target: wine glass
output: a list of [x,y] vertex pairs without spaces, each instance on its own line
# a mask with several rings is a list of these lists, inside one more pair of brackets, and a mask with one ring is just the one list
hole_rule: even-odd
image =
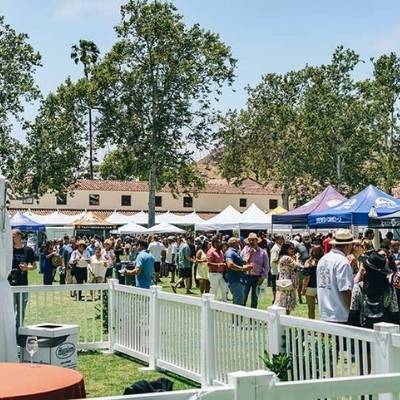
[[38,338],[35,336],[28,336],[26,340],[26,350],[30,356],[30,367],[34,366],[33,365],[33,356],[38,350]]

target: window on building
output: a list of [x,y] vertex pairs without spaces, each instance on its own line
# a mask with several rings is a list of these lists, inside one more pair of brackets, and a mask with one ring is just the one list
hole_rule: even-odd
[[276,199],[270,199],[269,202],[269,209],[272,210],[278,207],[278,200]]
[[247,207],[247,199],[245,198],[240,198],[239,201],[239,206],[242,207]]
[[121,206],[131,206],[131,195],[121,195]]
[[162,207],[162,196],[155,196],[155,206],[158,207]]
[[98,194],[89,194],[89,205],[94,206],[98,206],[100,203],[100,195]]
[[31,197],[26,197],[22,199],[22,203],[25,204],[33,204],[33,198]]
[[67,195],[65,194],[60,194],[56,195],[56,204],[59,205],[66,205],[67,203]]
[[188,197],[184,197],[183,200],[183,207],[185,207],[192,208],[193,206],[193,198],[189,196]]

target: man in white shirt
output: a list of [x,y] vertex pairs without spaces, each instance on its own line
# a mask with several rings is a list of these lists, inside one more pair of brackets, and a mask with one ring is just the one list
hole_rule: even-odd
[[158,237],[159,236],[154,236],[152,241],[151,242],[148,247],[148,252],[153,256],[154,260],[154,264],[155,282],[161,282],[160,279],[161,258],[163,247],[163,246]]
[[351,301],[351,295],[353,284],[353,273],[347,255],[351,252],[354,241],[352,233],[346,229],[339,229],[336,233],[335,239],[330,242],[334,247],[331,251],[323,256],[318,263],[317,268],[317,283],[318,299],[320,314],[320,319],[324,321],[340,323],[347,323]]
[[281,247],[284,242],[285,241],[283,236],[281,235],[275,235],[274,242],[275,240],[275,242],[271,249],[270,266],[270,284],[272,288],[273,295],[273,299],[272,303],[273,305],[275,301],[276,291],[276,281],[278,273],[278,269],[279,255],[281,248]]
[[172,272],[171,273],[171,279],[170,283],[175,283],[176,263],[177,249],[177,245],[175,241],[175,237],[173,236],[169,236],[168,239],[168,246],[166,252],[166,257],[165,262],[168,268],[168,271]]

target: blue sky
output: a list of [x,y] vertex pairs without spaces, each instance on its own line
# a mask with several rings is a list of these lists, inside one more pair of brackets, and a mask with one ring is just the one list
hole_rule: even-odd
[[[262,74],[270,72],[281,73],[302,67],[306,64],[319,64],[328,62],[335,47],[340,44],[358,51],[367,63],[356,72],[357,77],[368,76],[370,69],[368,63],[369,58],[386,52],[400,50],[400,1],[340,0],[278,0],[174,0],[176,5],[188,24],[200,23],[202,27],[219,33],[224,41],[231,46],[234,56],[239,60],[235,85],[236,92],[225,90],[220,106],[222,110],[242,107],[246,101],[245,85],[257,85]],[[37,82],[44,94],[54,89],[69,75],[76,79],[82,70],[69,59],[71,45],[82,38],[96,41],[103,54],[110,48],[115,39],[113,28],[119,21],[119,7],[123,0],[0,0],[0,15],[5,15],[6,21],[19,31],[29,33],[31,44],[43,55],[43,67],[37,72]],[[27,117],[33,117],[35,109],[28,108]],[[19,130],[14,133],[19,136]]]

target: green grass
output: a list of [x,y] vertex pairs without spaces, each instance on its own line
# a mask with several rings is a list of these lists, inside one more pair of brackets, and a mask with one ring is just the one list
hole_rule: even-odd
[[[272,304],[272,289],[267,286],[261,294],[259,300],[258,309],[265,310]],[[305,303],[305,296],[303,296],[303,304],[297,304],[296,309],[290,315],[295,316],[307,318],[307,306]],[[43,284],[43,276],[37,270],[29,273],[29,283],[32,285],[39,285]],[[160,284],[165,292],[172,292],[171,286],[169,282],[171,280],[168,278],[162,278],[162,283]],[[200,290],[194,287],[192,290],[195,297],[200,297]],[[178,289],[178,293],[183,294],[185,293],[185,289]],[[319,314],[318,311],[318,306],[316,306],[316,318],[318,319]],[[55,278],[58,279],[58,274]],[[58,284],[57,282],[54,284]],[[250,302],[250,298],[248,302]]]
[[121,395],[126,387],[139,380],[155,380],[162,377],[168,378],[174,382],[173,390],[178,390],[191,389],[200,386],[190,381],[179,377],[173,374],[139,370],[147,365],[145,365],[130,357],[118,354],[105,354],[98,352],[91,351],[89,352],[80,352],[78,359],[78,370],[84,375],[87,397],[95,397]]

